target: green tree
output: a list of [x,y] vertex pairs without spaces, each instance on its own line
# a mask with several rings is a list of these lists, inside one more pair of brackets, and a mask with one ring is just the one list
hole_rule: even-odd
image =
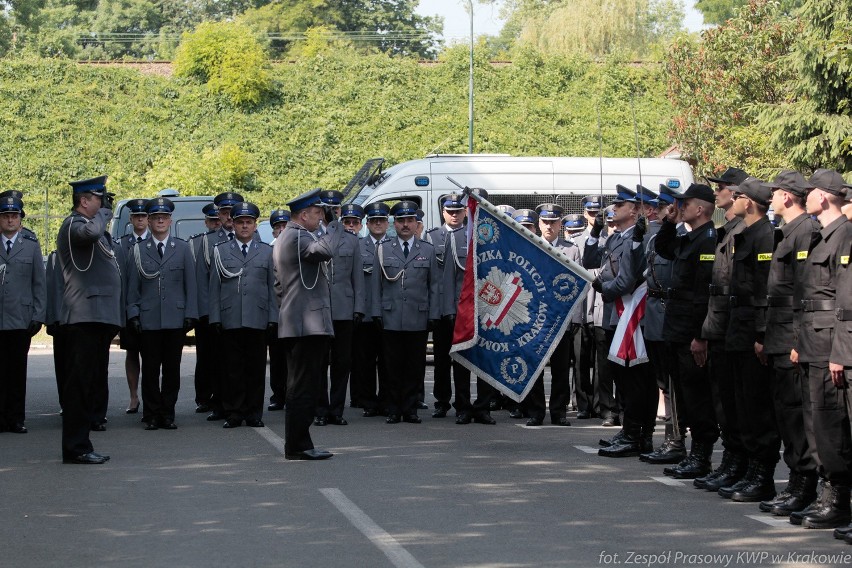
[[788,155],[795,166],[811,170],[821,167],[835,168],[842,172],[852,171],[852,0],[808,0],[800,13],[803,28],[787,61],[790,78],[787,91],[789,96],[765,106],[758,122],[770,133],[774,147]]
[[256,190],[257,166],[252,157],[236,144],[228,143],[214,148],[210,147],[198,150],[183,142],[161,158],[155,161],[150,171],[145,175],[144,193],[151,195],[166,187],[178,188],[182,195],[214,195],[227,191],[250,192]]
[[177,51],[174,63],[174,72],[176,76],[193,78],[205,83],[212,92],[224,94],[236,105],[255,105],[261,102],[272,86],[268,68],[268,59],[262,45],[253,34],[252,30],[243,24],[222,22],[220,23],[203,23],[193,32],[184,34],[183,39]]
[[[694,7],[703,14],[704,24],[720,25],[735,17],[741,8],[747,5],[749,0],[697,0]],[[779,0],[778,3],[781,13],[790,15],[795,10],[801,6],[804,0]]]

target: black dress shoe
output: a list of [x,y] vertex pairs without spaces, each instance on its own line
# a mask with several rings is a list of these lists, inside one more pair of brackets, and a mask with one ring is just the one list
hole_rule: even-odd
[[432,414],[432,418],[443,418],[447,416],[447,409],[446,409],[442,407],[435,409]]
[[405,415],[402,420],[407,423],[418,424],[422,422],[421,420],[417,414],[408,414],[410,415]]
[[362,415],[364,417],[374,417],[378,415],[377,409],[373,408],[365,408]]
[[228,419],[223,423],[223,428],[228,429],[240,427],[242,423],[242,419]]
[[207,416],[206,420],[209,421],[216,421],[223,420],[227,418],[227,416],[222,413],[218,411],[214,410]]
[[158,430],[159,428],[156,422],[152,420],[152,421],[146,423],[145,430],[148,431]]
[[178,428],[176,424],[172,421],[163,419],[164,420],[160,420],[159,424],[158,424],[161,429],[171,430],[175,430]]
[[327,418],[325,417],[316,417],[314,421],[314,425],[319,426],[326,426],[328,422]]
[[284,403],[276,402],[274,403],[270,403],[267,408],[268,411],[279,411],[284,409]]
[[247,427],[260,428],[265,427],[265,425],[263,421],[259,419],[255,419],[257,420],[246,420],[245,422]]
[[515,409],[511,411],[510,410],[509,416],[510,418],[517,419],[522,419],[523,417],[523,412],[519,409]]
[[342,426],[348,425],[348,422],[341,416],[332,416],[328,418],[328,423],[331,424],[335,425]]
[[417,408],[421,410],[427,410],[429,407],[425,402],[421,401],[419,402],[418,403]]
[[613,427],[617,425],[616,423],[616,419],[613,417],[608,417],[606,418],[605,418],[601,425],[605,427]]
[[327,451],[314,449],[311,449],[296,453],[285,454],[285,459],[290,460],[322,460],[327,459],[333,456],[332,453]]
[[551,424],[553,425],[564,426],[570,426],[571,424],[569,420],[565,417],[551,417]]
[[85,465],[102,464],[109,460],[109,456],[100,455],[94,452],[87,453],[68,458],[63,458],[63,463],[68,464],[81,464]]
[[211,407],[207,403],[197,404],[195,411],[195,413],[208,413],[211,411]]
[[526,426],[540,426],[543,424],[543,420],[540,418],[530,417],[526,423]]
[[126,414],[137,414],[140,406],[141,405],[138,401],[135,407],[128,407],[125,411]]
[[577,414],[576,418],[579,419],[589,419],[591,418],[591,414],[587,411],[579,411]]
[[389,424],[395,424],[400,422],[401,421],[399,415],[393,414],[389,414],[386,419],[386,423]]
[[494,425],[498,422],[487,412],[481,412],[473,415],[473,421],[474,423],[490,425]]
[[22,423],[15,423],[7,430],[10,432],[20,434],[26,434],[28,431],[24,424]]
[[96,432],[102,432],[106,431],[106,427],[105,424],[92,424],[90,428],[91,431]]
[[456,419],[455,423],[461,425],[463,425],[470,424],[472,420],[471,416],[467,413],[463,411]]

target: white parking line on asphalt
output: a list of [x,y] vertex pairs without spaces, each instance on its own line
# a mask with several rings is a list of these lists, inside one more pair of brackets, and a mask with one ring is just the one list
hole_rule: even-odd
[[685,487],[685,482],[665,476],[655,477],[657,476],[648,476],[653,480],[668,486],[679,487]]
[[595,447],[580,445],[575,445],[574,447],[579,450],[587,454],[597,454],[599,449],[599,447]]
[[271,444],[281,455],[285,455],[285,445],[284,440],[268,428],[252,428],[252,430],[259,434]]
[[334,488],[324,488],[319,491],[363,534],[398,568],[425,568],[416,559],[389,534],[379,526],[365,513],[338,489]]
[[744,515],[747,517],[773,527],[785,527],[789,528],[793,526],[789,521],[788,517],[782,517],[766,515]]

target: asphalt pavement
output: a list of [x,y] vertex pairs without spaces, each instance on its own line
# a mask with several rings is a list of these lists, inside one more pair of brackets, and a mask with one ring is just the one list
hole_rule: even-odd
[[[662,467],[643,464],[637,458],[611,459],[597,457],[598,439],[616,433],[595,420],[573,420],[571,427],[525,427],[502,410],[493,413],[498,425],[456,425],[453,418],[431,419],[431,411],[420,411],[424,423],[387,425],[382,417],[362,418],[360,410],[347,408],[348,426],[311,427],[315,445],[335,452],[332,459],[319,462],[288,462],[283,457],[284,412],[266,412],[264,429],[243,427],[227,430],[194,412],[193,370],[196,352],[188,347],[184,353],[175,431],[144,431],[139,416],[123,413],[128,400],[121,350],[111,351],[109,424],[105,433],[91,433],[95,450],[113,458],[103,466],[61,465],[61,428],[50,349],[33,349],[30,358],[26,435],[0,433],[0,566],[241,567],[245,566],[344,567],[540,567],[624,565],[659,566],[835,566],[852,564],[852,547],[832,538],[831,531],[806,530],[759,512],[756,504],[737,504],[662,475]],[[782,462],[775,475],[781,490],[787,473]],[[426,391],[430,394],[432,367],[428,368]]]

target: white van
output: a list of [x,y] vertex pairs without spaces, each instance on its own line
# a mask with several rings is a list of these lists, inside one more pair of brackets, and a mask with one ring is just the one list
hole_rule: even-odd
[[539,204],[548,202],[560,204],[568,214],[580,212],[582,196],[593,194],[614,195],[617,183],[633,189],[641,181],[643,186],[657,193],[660,183],[673,189],[686,188],[693,182],[693,174],[688,162],[672,159],[642,158],[554,157],[521,157],[482,154],[440,155],[434,154],[422,159],[403,162],[384,170],[384,158],[369,159],[344,189],[345,201],[365,206],[376,201],[394,202],[404,199],[417,201],[425,214],[424,223],[426,229],[442,225],[439,204],[440,196],[460,190],[447,178],[451,178],[463,186],[487,189],[489,201],[496,205],[505,204],[516,208],[534,208]]

